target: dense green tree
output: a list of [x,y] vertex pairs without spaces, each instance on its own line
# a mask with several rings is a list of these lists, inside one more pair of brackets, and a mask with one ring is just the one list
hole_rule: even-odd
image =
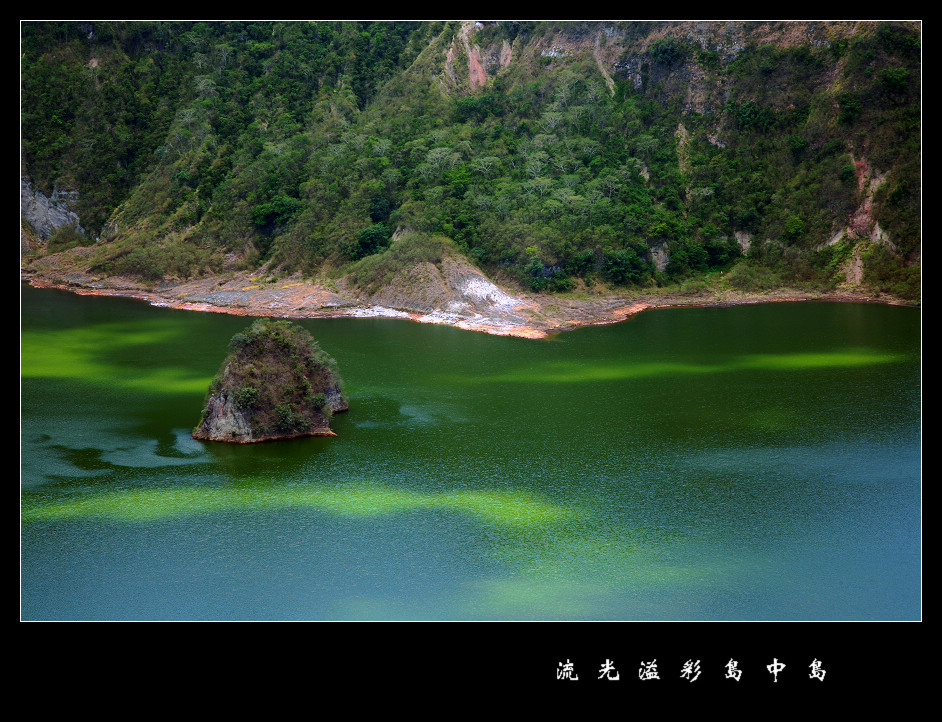
[[[471,29],[473,42],[497,58],[505,40],[514,43],[510,65],[487,61],[485,85],[471,89],[460,54],[463,50],[456,23],[406,22],[28,22],[22,24],[22,156],[24,169],[39,190],[76,189],[85,239],[60,231],[48,251],[90,243],[96,269],[155,279],[217,270],[235,255],[246,268],[267,260],[288,270],[347,269],[394,253],[393,232],[399,228],[444,236],[487,271],[499,271],[536,290],[566,291],[580,278],[620,285],[669,281],[734,263],[740,255],[734,234],[744,232],[785,250],[752,258],[783,278],[834,272],[815,250],[835,234],[860,202],[855,164],[863,158],[888,179],[872,200],[875,217],[893,240],[897,265],[916,265],[920,257],[921,136],[920,39],[911,23],[874,23],[829,34],[828,45],[766,43],[751,24],[742,24],[743,44],[721,52],[664,24],[620,24],[604,43],[623,43],[623,54],[603,78],[594,54],[545,55],[537,65],[519,60],[530,47],[550,47],[554,37],[596,38],[598,25],[504,22]],[[872,253],[873,281],[902,289],[913,284],[887,271],[889,259]],[[671,255],[665,274],[654,274],[650,258],[655,246]],[[695,76],[701,85],[688,97],[688,81]]]

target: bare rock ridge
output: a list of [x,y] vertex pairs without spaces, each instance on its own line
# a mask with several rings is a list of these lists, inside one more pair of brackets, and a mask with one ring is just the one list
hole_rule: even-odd
[[28,177],[22,177],[20,182],[21,190],[21,218],[30,224],[42,241],[46,241],[57,228],[66,225],[75,225],[80,231],[84,232],[80,224],[79,217],[75,212],[73,206],[78,195],[77,191],[66,191],[54,190],[50,198],[33,187]]
[[414,320],[429,323],[444,323],[468,328],[479,327],[511,330],[524,327],[530,322],[528,302],[504,291],[457,253],[447,251],[438,264],[426,262],[404,267],[373,294],[359,294],[370,309],[393,309]]
[[245,332],[237,333],[230,342],[230,352],[211,383],[200,423],[192,432],[193,439],[241,443],[248,443],[306,436],[335,436],[328,423],[334,413],[348,410],[348,403],[342,392],[343,384],[334,359],[324,352],[305,329],[290,320],[257,319]]

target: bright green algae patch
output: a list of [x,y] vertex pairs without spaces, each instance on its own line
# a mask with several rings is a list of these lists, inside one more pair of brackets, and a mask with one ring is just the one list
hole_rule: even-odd
[[750,369],[789,370],[820,369],[830,367],[843,368],[901,362],[911,360],[908,355],[882,352],[869,349],[848,349],[843,351],[812,353],[767,354],[742,357],[739,368]]
[[848,349],[834,352],[749,355],[732,358],[723,363],[701,364],[644,361],[632,362],[549,362],[490,376],[464,379],[468,381],[487,382],[508,382],[569,383],[606,381],[664,376],[710,374],[748,370],[804,370],[828,368],[844,368],[901,362],[909,360],[910,356],[865,349]]
[[162,365],[149,368],[141,363],[128,365],[127,356],[132,355],[140,359],[149,359],[153,348],[166,344],[182,334],[179,325],[168,321],[164,323],[151,321],[143,328],[139,324],[119,323],[105,323],[77,328],[35,331],[21,335],[21,378],[68,379],[121,387],[126,389],[151,392],[203,394],[211,377],[186,368]]
[[298,508],[314,508],[340,516],[367,517],[419,510],[442,510],[467,514],[488,524],[508,528],[526,528],[558,523],[574,515],[573,510],[546,502],[524,492],[490,491],[431,493],[419,493],[370,484],[327,488],[304,486],[277,488],[242,488],[180,487],[163,489],[115,490],[73,501],[48,504],[31,504],[24,499],[22,518],[24,522],[91,517],[103,517],[118,521],[133,522],[156,521],[194,514],[240,511],[259,511]]

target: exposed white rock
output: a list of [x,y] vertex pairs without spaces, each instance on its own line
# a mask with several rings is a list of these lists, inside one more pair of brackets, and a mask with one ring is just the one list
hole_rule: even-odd
[[844,238],[845,233],[844,229],[840,229],[831,239],[829,239],[825,245],[828,246],[834,245],[839,242]]
[[38,190],[33,189],[28,178],[24,177],[21,180],[21,216],[33,227],[43,240],[47,240],[57,228],[68,225],[76,225],[79,231],[85,233],[79,222],[79,216],[73,211],[73,205],[78,197],[78,193],[74,191],[64,191],[54,190],[50,198]]
[[356,308],[348,310],[348,315],[359,317],[380,317],[403,318],[410,318],[410,314],[406,312],[380,306],[372,306],[367,308]]
[[520,306],[522,302],[504,292],[494,284],[482,276],[472,276],[464,280],[459,290],[462,294],[478,300],[485,301],[495,306],[511,308]]
[[651,253],[652,259],[658,272],[664,272],[669,262],[670,257],[669,254],[668,245],[665,241],[651,248]]

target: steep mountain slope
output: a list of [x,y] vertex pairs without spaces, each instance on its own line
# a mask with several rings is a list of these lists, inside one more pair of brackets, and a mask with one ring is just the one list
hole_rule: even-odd
[[475,300],[444,280],[454,259],[503,284],[523,308],[525,294],[620,293],[696,284],[708,292],[762,292],[783,287],[919,299],[921,251],[921,26],[917,23],[584,23],[23,23],[23,176],[42,195],[73,193],[70,221],[51,231],[43,213],[24,212],[24,265],[29,273],[81,283],[172,285],[264,268],[266,274],[298,274],[352,302],[441,314]]

